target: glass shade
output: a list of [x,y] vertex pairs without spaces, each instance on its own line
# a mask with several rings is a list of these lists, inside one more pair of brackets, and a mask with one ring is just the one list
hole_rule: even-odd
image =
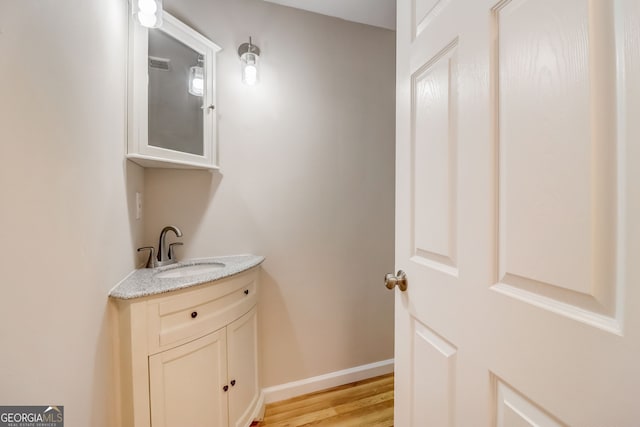
[[250,85],[255,85],[258,81],[259,76],[258,69],[258,63],[259,57],[256,53],[246,52],[241,56],[242,76],[242,80],[245,84]]
[[189,75],[189,79],[188,90],[191,95],[202,97],[204,94],[204,71],[203,67],[199,66],[194,66],[190,68]]
[[133,0],[133,14],[137,16],[138,21],[142,26],[150,28],[159,28],[162,24],[162,0]]

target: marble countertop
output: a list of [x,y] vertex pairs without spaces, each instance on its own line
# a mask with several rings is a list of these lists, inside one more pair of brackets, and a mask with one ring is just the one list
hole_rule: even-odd
[[[265,257],[248,254],[240,255],[226,256],[186,260],[167,266],[155,268],[145,268],[135,270],[113,288],[109,293],[109,297],[119,299],[131,299],[165,293],[221,279],[241,273],[251,268],[259,265],[264,261]],[[221,263],[225,266],[212,271],[204,272],[183,277],[166,277],[162,278],[156,277],[157,274],[181,267],[208,263]]]

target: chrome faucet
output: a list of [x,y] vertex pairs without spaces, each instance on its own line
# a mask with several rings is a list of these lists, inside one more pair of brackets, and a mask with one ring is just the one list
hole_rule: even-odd
[[174,246],[178,245],[182,245],[184,243],[177,242],[170,244],[168,250],[166,243],[166,235],[168,231],[173,231],[177,237],[182,237],[182,232],[177,227],[173,226],[167,226],[162,229],[159,240],[156,266],[160,266],[172,264],[177,262],[175,255]]

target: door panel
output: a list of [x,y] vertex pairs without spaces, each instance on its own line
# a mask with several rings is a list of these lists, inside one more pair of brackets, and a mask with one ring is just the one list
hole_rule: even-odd
[[413,0],[412,21],[413,19],[413,29],[412,33],[414,38],[418,37],[422,32],[422,31],[428,27],[432,19],[434,19],[446,5],[449,0]]
[[421,323],[414,320],[413,329],[413,347],[412,352],[414,356],[412,369],[414,373],[413,388],[413,395],[425,397],[422,401],[413,401],[412,414],[412,424],[418,426],[440,426],[444,427],[453,425],[455,401],[455,362],[456,348]]
[[510,387],[499,380],[496,383],[497,388],[496,411],[497,416],[496,423],[497,427],[532,427],[536,426],[557,427],[564,426],[526,398],[518,393]]
[[639,425],[640,406],[635,402],[640,381],[640,252],[640,5],[636,0],[398,0],[397,52],[396,267],[408,273],[407,292],[396,289],[396,426],[609,426],[623,427]]
[[497,81],[497,132],[499,191],[499,290],[526,301],[610,330],[618,329],[615,303],[618,284],[616,266],[616,217],[618,202],[616,163],[618,147],[615,114],[615,66],[613,2],[591,2],[587,0],[555,1],[516,0],[502,3],[492,13],[497,46],[493,59],[494,77]]
[[456,275],[456,234],[457,230],[456,191],[456,114],[456,39],[412,75],[412,149],[413,165],[412,187],[413,225],[413,261]]

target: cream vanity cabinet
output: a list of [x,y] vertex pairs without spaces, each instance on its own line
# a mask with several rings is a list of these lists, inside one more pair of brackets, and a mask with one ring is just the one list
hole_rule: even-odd
[[263,402],[260,391],[258,372],[257,311],[257,289],[258,271],[256,267],[237,275],[198,286],[148,297],[115,300],[118,312],[120,343],[120,361],[122,384],[122,408],[123,426],[146,427],[228,427],[247,427],[262,412]]

